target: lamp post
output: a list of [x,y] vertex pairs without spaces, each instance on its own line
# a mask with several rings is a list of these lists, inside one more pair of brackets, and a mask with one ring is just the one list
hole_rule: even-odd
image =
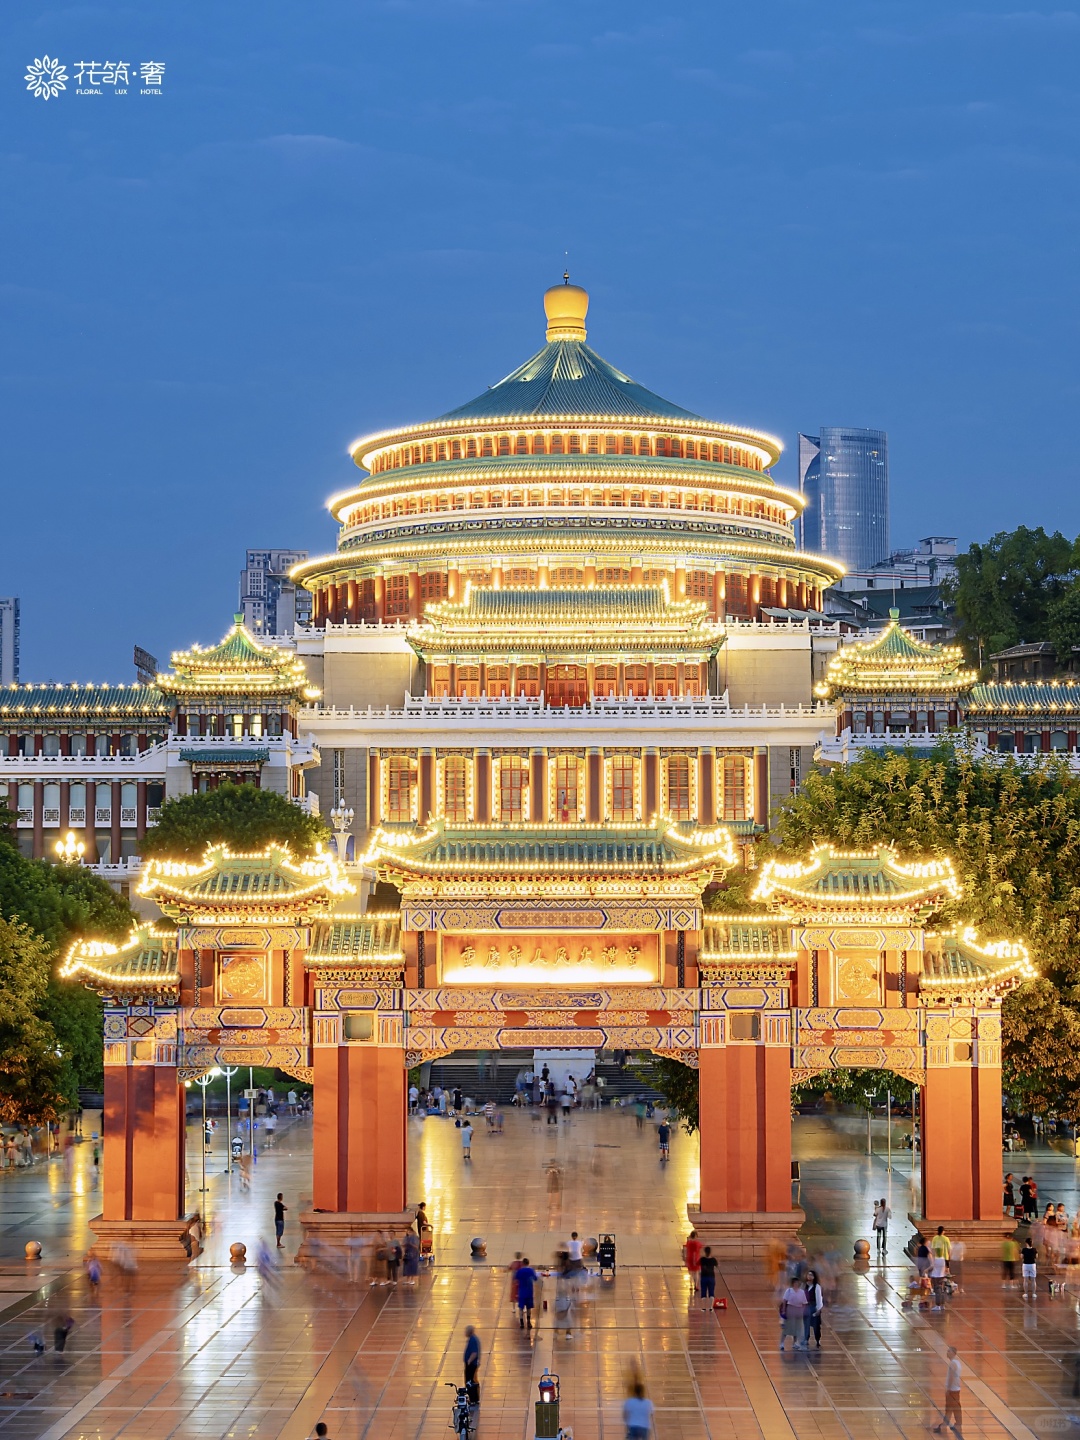
[[867,1144],[867,1152],[868,1156],[872,1156],[872,1104],[874,1096],[874,1091],[863,1091],[867,1099],[868,1119]]
[[200,1086],[202,1091],[202,1128],[203,1132],[201,1149],[202,1163],[200,1195],[205,1195],[207,1191],[206,1178],[206,1088],[221,1072],[215,1067],[203,1075],[196,1077],[197,1082]]
[[227,1147],[227,1173],[231,1174],[232,1169],[231,1120],[231,1078],[233,1074],[238,1073],[240,1066],[227,1067],[221,1067],[221,1073],[226,1077],[227,1101],[227,1131],[226,1135]]
[[891,1090],[887,1090],[887,1171],[891,1176]]
[[346,806],[340,801],[328,814],[334,828],[333,840],[339,863],[343,865],[347,862],[347,849],[354,818],[354,811]]
[[76,838],[75,832],[69,831],[63,841],[57,839],[54,848],[60,863],[81,864],[86,848],[85,842]]

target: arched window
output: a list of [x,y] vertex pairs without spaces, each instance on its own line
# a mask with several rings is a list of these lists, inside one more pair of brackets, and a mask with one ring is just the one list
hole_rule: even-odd
[[545,453],[545,440],[543,435],[537,434],[532,437],[532,453],[541,455]]
[[502,756],[499,762],[499,808],[500,818],[504,823],[525,820],[527,781],[526,760],[520,756]]
[[634,455],[634,439],[632,435],[624,435],[622,438],[622,453],[625,455]]
[[489,457],[493,456],[494,452],[492,437],[486,435],[482,440],[481,454],[485,457]]
[[648,437],[644,436],[640,438],[638,446],[638,455],[647,456],[652,454],[652,450],[651,443]]
[[387,763],[387,821],[397,823],[405,823],[414,820],[413,807],[415,762],[408,756],[390,756]]
[[466,456],[469,458],[475,458],[477,455],[477,444],[475,438],[468,438],[466,442]]
[[515,455],[526,455],[528,452],[528,438],[524,435],[520,434],[515,437],[514,448]]
[[633,756],[616,756],[610,761],[611,787],[611,820],[618,822],[632,822],[636,817],[636,780],[637,762]]
[[723,757],[721,763],[721,798],[722,818],[725,822],[746,820],[748,816],[748,785],[749,758],[741,755],[729,755]]
[[450,755],[443,760],[443,815],[449,824],[462,824],[468,822],[468,758],[463,755]]
[[666,768],[666,812],[675,820],[691,820],[691,798],[690,757],[683,755],[668,757]]
[[572,433],[567,436],[567,452],[571,454],[581,454],[581,439],[580,434]]
[[576,821],[579,816],[579,794],[580,762],[578,756],[558,756],[555,765],[554,818],[560,822]]
[[551,436],[550,449],[550,454],[564,454],[564,442],[562,434],[555,434]]
[[498,440],[498,454],[501,456],[508,456],[511,452],[511,444],[509,435],[501,435]]

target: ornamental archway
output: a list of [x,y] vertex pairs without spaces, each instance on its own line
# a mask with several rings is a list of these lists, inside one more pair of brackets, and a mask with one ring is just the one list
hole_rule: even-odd
[[302,1218],[306,1234],[333,1238],[406,1219],[406,1068],[463,1049],[644,1049],[697,1067],[700,1081],[701,1205],[690,1217],[722,1254],[756,1253],[771,1239],[793,1235],[803,1217],[791,1204],[791,1081],[835,1068],[889,1068],[905,1074],[922,1088],[924,1217],[988,1245],[1000,1234],[1001,996],[1033,971],[1021,945],[982,944],[974,931],[928,932],[925,915],[959,890],[948,862],[904,863],[889,849],[851,856],[820,848],[804,862],[763,867],[756,914],[704,914],[702,889],[735,858],[729,835],[665,821],[637,827],[404,827],[380,831],[368,859],[402,894],[400,913],[357,913],[349,876],[326,854],[299,863],[280,848],[249,856],[211,848],[201,865],[150,864],[141,887],[170,923],[140,927],[124,946],[81,941],[64,967],[105,995],[105,1183],[97,1233],[158,1254],[174,1253],[185,1228],[183,1082],[221,1064],[273,1065],[314,1083],[313,1211]]

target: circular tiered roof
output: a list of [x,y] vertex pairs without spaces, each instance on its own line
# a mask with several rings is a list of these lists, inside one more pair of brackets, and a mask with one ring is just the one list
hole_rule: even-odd
[[385,583],[410,575],[409,594],[374,616],[361,588],[354,603],[335,596],[326,613],[347,604],[346,618],[415,618],[424,602],[448,594],[435,580],[422,584],[424,573],[454,569],[477,585],[655,583],[680,571],[695,576],[689,589],[701,599],[719,592],[715,577],[732,575],[746,618],[766,602],[791,605],[794,596],[807,608],[843,570],[836,562],[797,551],[793,523],[803,506],[801,496],[776,484],[768,470],[782,451],[778,440],[763,432],[706,419],[655,394],[610,364],[586,344],[587,291],[567,282],[545,293],[546,342],[537,354],[475,398],[426,423],[376,433],[356,441],[350,453],[365,477],[328,503],[340,526],[337,554],[305,562],[292,573],[317,594],[328,587]]

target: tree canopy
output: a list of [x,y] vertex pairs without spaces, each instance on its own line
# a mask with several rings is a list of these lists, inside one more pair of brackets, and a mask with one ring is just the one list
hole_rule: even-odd
[[226,843],[236,852],[257,852],[274,842],[288,845],[296,856],[310,856],[330,835],[325,825],[318,817],[308,815],[282,795],[250,784],[223,783],[218,789],[170,800],[164,804],[158,824],[146,834],[141,849],[145,857],[194,862],[201,859],[208,845]]
[[[1032,530],[1023,525],[1012,532],[998,532],[986,543],[975,543],[957,558],[957,579],[946,590],[955,607],[958,636],[971,662],[982,669],[993,653],[1024,641],[1031,642],[1050,638],[1051,624],[1066,624],[1064,613],[1057,608],[1067,594],[1079,594],[1080,542],[1069,541],[1058,531],[1049,536],[1040,526]],[[1067,611],[1075,634],[1080,627],[1071,617],[1080,618],[1080,603]]]
[[[98,996],[77,982],[58,979],[57,961],[72,940],[83,934],[116,941],[127,935],[135,918],[127,902],[98,877],[80,865],[28,859],[16,848],[12,812],[0,808],[0,919],[11,927],[5,932],[6,964],[14,971],[27,967],[28,984],[14,983],[14,995],[21,997],[5,1025],[0,1023],[0,1117],[35,1123],[56,1113],[63,1105],[76,1103],[78,1089],[98,1089],[102,1084],[102,1004]],[[27,1086],[16,1080],[29,1054],[39,1052],[47,1058],[29,1072],[34,1084]],[[45,957],[45,984],[38,984],[41,958]],[[0,986],[8,984],[0,967]]]
[[860,849],[891,840],[902,852],[950,857],[964,888],[964,900],[946,905],[936,920],[946,924],[960,918],[977,925],[986,936],[1025,939],[1042,976],[1009,995],[1003,1006],[1005,1087],[1018,1103],[1035,1110],[1054,1108],[1067,1117],[1080,1118],[1080,802],[1080,779],[1072,775],[1065,760],[1049,756],[1033,765],[1012,760],[976,760],[944,744],[928,754],[908,751],[869,752],[853,764],[812,773],[781,815],[778,828],[780,853],[797,856],[819,841]]

